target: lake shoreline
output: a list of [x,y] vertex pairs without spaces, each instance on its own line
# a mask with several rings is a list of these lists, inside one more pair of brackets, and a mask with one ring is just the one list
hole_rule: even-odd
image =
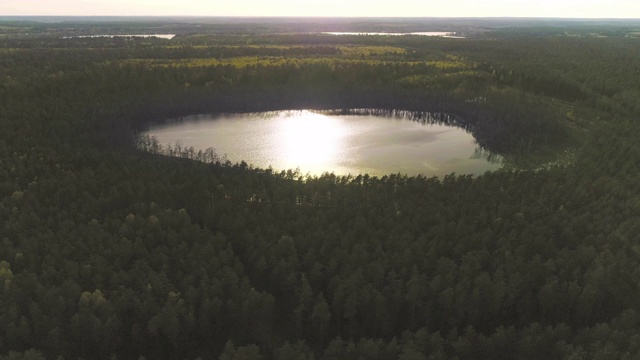
[[170,154],[191,148],[194,153],[213,147],[217,155],[223,155],[233,163],[245,162],[257,168],[273,168],[277,170],[298,169],[302,174],[319,175],[330,172],[339,175],[368,174],[374,176],[382,176],[393,173],[400,173],[409,175],[442,176],[452,173],[480,175],[487,171],[500,169],[501,157],[478,146],[469,129],[460,121],[446,114],[397,110],[369,109],[340,109],[336,110],[299,110],[245,113],[224,113],[186,116],[152,126],[140,135],[155,138],[165,153]]

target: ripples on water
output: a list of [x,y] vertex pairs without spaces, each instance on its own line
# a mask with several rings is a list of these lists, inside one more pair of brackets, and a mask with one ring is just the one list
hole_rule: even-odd
[[443,176],[454,172],[458,174],[479,174],[500,168],[500,158],[479,148],[470,132],[456,119],[446,114],[389,110],[353,109],[345,110],[312,111],[308,110],[255,113],[195,115],[151,127],[144,135],[154,136],[165,146],[179,141],[183,146],[204,149],[211,147],[220,155],[225,155],[232,163],[243,161],[256,167],[284,170],[298,168],[302,174],[320,175],[325,172],[333,172],[338,175],[358,174],[365,173],[378,176],[394,173],[400,173],[410,175]]

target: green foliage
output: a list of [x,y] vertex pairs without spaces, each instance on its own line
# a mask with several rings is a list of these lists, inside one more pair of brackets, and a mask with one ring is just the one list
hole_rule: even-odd
[[[513,29],[469,34],[468,39],[437,39],[414,37],[300,35],[275,31],[302,25],[246,25],[262,35],[234,34],[245,25],[176,25],[182,32],[174,40],[109,38],[61,39],[75,33],[163,29],[160,23],[107,23],[100,25],[74,24],[4,23],[0,65],[0,344],[2,359],[81,358],[282,359],[449,359],[638,358],[640,350],[639,258],[640,164],[638,109],[640,49],[625,25],[557,25],[564,28]],[[539,153],[552,158],[572,146],[561,166],[506,170],[475,177],[451,174],[441,179],[392,175],[377,178],[366,175],[305,177],[292,170],[279,172],[230,163],[213,151],[162,145],[152,139],[136,137],[136,132],[151,122],[193,113],[308,108],[377,108],[436,112],[473,132],[480,144],[509,158]],[[596,30],[611,37],[604,39],[588,36]]]
[[19,352],[11,351],[5,356],[1,356],[0,359],[5,360],[45,360],[46,358],[41,352],[33,349],[31,349],[23,352]]
[[222,354],[220,355],[219,360],[261,360],[262,358],[259,348],[254,344],[249,345],[245,346],[241,346],[236,348],[230,340],[225,346]]

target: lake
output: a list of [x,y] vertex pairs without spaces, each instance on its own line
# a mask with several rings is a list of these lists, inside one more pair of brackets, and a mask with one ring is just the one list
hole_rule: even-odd
[[377,176],[398,173],[410,175],[443,176],[449,173],[478,175],[501,167],[500,157],[489,153],[478,147],[471,133],[455,125],[455,120],[445,114],[438,114],[362,109],[351,110],[315,111],[307,110],[220,114],[189,116],[153,126],[142,134],[155,137],[164,147],[179,142],[184,146],[204,150],[212,146],[218,155],[225,155],[233,163],[243,161],[255,167],[266,168],[271,167],[277,171],[298,168],[302,174],[320,175],[325,172],[332,172],[338,175],[354,175],[366,173]]
[[123,37],[137,37],[146,38],[153,37],[165,39],[171,39],[175,37],[175,34],[153,34],[145,35],[135,34],[113,35],[108,35],[105,34],[101,35],[84,35],[74,36],[62,37],[66,39],[75,38],[95,38],[106,37],[110,38]]
[[386,36],[403,36],[407,35],[424,36],[430,36],[450,38],[466,38],[463,36],[458,36],[453,32],[412,32],[408,33],[386,32],[323,32],[323,34],[332,35],[353,35]]

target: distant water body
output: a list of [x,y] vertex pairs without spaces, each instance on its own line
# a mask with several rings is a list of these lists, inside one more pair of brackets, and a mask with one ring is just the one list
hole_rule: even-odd
[[495,170],[501,167],[500,156],[489,154],[477,145],[471,133],[456,125],[455,120],[444,114],[436,114],[364,109],[352,109],[336,111],[312,111],[308,110],[200,115],[186,117],[152,127],[143,134],[154,137],[165,147],[179,143],[184,147],[193,147],[197,151],[213,147],[219,156],[225,155],[233,164],[243,161],[255,167],[266,168],[271,167],[276,170],[299,169],[302,174],[320,175],[326,172],[332,172],[338,175],[368,174],[378,176],[398,173],[410,175],[443,176],[451,173],[480,175],[489,170]]
[[177,35],[173,34],[143,34],[145,35],[137,34],[122,34],[112,35],[102,34],[100,35],[87,35],[73,36],[63,37],[66,38],[95,38],[106,37],[110,38],[121,37],[140,37],[144,38],[155,37],[165,39],[171,39]]
[[323,34],[332,35],[358,35],[389,36],[404,36],[408,35],[423,36],[442,37],[449,38],[465,38],[462,36],[458,36],[451,32],[417,32],[403,33],[381,32],[323,32]]

